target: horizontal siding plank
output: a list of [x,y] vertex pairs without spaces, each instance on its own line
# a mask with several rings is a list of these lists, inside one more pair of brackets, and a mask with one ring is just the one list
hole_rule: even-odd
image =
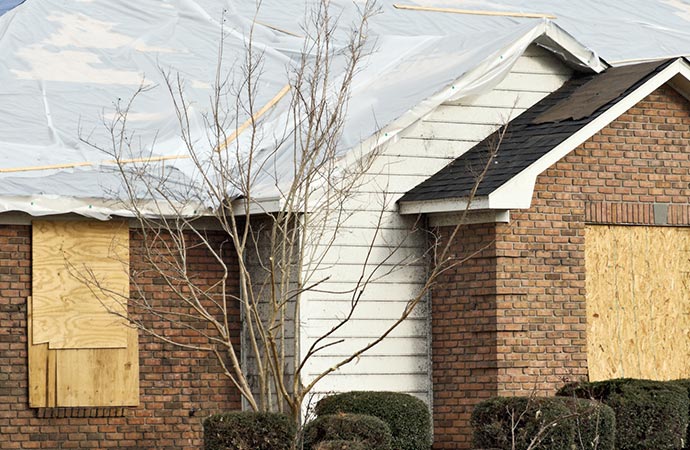
[[422,121],[413,126],[405,132],[405,137],[409,137],[413,136],[417,138],[428,139],[459,140],[468,141],[466,140],[476,141],[480,141],[497,129],[497,125],[457,123],[451,123],[429,122]]
[[435,173],[451,162],[455,158],[445,157],[436,157],[429,155],[421,157],[417,156],[403,156],[383,154],[377,157],[373,163],[369,172],[373,174],[396,176],[421,176],[428,177],[429,174]]
[[530,107],[548,95],[550,92],[523,92],[500,89],[495,89],[487,93],[476,96],[471,96],[460,99],[455,102],[447,102],[447,104],[456,104],[470,106],[488,107],[519,108],[524,109]]
[[561,87],[569,78],[569,75],[551,74],[536,74],[516,73],[510,72],[494,89],[503,90],[525,92],[533,92],[550,93]]
[[[407,306],[406,297],[397,302],[390,301],[386,302],[368,301],[361,301],[355,308],[354,319],[395,319],[399,318]],[[323,319],[327,320],[336,317],[345,317],[350,310],[351,306],[351,302],[336,299],[312,300],[309,301],[309,306],[310,316],[314,319]],[[413,311],[410,317],[415,318],[425,318],[427,311],[426,304],[420,304]]]
[[[382,335],[386,329],[392,325],[394,321],[361,319],[357,319],[349,322],[340,329],[335,332],[332,337],[337,338],[347,338],[351,337],[364,338],[375,338]],[[425,338],[427,333],[427,323],[426,319],[411,318],[404,321],[394,330],[390,334],[391,337],[414,337]],[[334,327],[338,322],[335,320],[313,319],[306,325],[304,330],[307,334],[307,338],[317,338],[324,335]]]
[[[425,339],[402,337],[388,337],[365,353],[369,356],[426,356],[428,352]],[[371,338],[349,338],[346,345],[334,345],[328,348],[328,353],[329,357],[335,357],[350,356],[352,353],[351,349],[357,349],[362,348],[371,342]],[[332,340],[326,342],[332,342]]]
[[317,392],[321,392],[330,393],[340,391],[362,390],[404,392],[424,392],[429,390],[429,377],[425,374],[403,375],[397,374],[375,375],[369,374],[345,375],[331,374],[318,382],[316,388]]
[[[395,374],[400,375],[405,374],[412,375],[424,373],[428,370],[428,363],[425,357],[417,356],[403,356],[399,355],[387,356],[368,356],[365,354],[337,370],[334,374],[346,375],[377,374]],[[342,361],[342,357],[316,357],[310,361],[308,368],[308,374],[317,374],[325,371]]]
[[461,155],[470,149],[475,145],[475,141],[440,140],[436,140],[408,138],[401,138],[400,140],[388,146],[383,150],[382,154],[395,156],[412,157],[429,157],[449,159],[453,159]]
[[[405,283],[422,282],[426,273],[426,266],[389,266],[384,265],[377,267],[370,267],[365,270],[365,278],[372,274],[372,282],[387,282],[392,283],[401,282]],[[311,270],[305,270],[304,279],[306,284],[327,278],[335,282],[346,283],[355,283],[359,281],[362,272],[356,265],[352,266],[344,266],[340,269],[336,267],[324,265],[323,267],[312,268]]]
[[519,58],[514,65],[511,71],[515,73],[526,73],[530,74],[534,73],[541,74],[555,74],[567,76],[572,76],[572,70],[551,55],[544,55],[542,56],[528,56]]
[[452,123],[478,124],[491,125],[502,125],[507,123],[526,110],[523,108],[502,108],[494,107],[464,106],[445,104],[438,107],[434,112],[424,119],[425,122]]
[[[370,301],[385,302],[387,301],[396,302],[402,299],[407,299],[414,295],[417,295],[421,288],[419,284],[415,283],[395,282],[374,282],[360,287],[359,291],[363,291],[361,297],[361,301],[365,302]],[[321,284],[312,291],[303,294],[305,299],[317,301],[328,298],[338,297],[342,298],[347,297],[351,297],[351,292],[357,288],[356,283],[345,283],[332,281],[328,281]]]

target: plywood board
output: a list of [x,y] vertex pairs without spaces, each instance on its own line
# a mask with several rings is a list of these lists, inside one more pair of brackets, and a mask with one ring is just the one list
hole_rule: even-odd
[[[127,346],[127,320],[111,312],[126,315],[126,300],[129,290],[129,233],[127,224],[122,222],[68,221],[33,221],[33,263],[32,267],[33,293],[33,344],[49,343],[49,349],[123,348]],[[80,278],[92,279],[97,280],[102,289],[91,286]]]
[[57,404],[61,407],[89,407],[134,406],[138,405],[139,387],[138,334],[136,329],[128,327],[127,334],[128,340],[126,349],[66,349],[57,351],[56,390]]
[[690,228],[653,227],[588,226],[586,230],[586,247],[585,258],[587,278],[586,282],[588,361],[590,379],[594,381],[620,377],[642,378],[664,380],[690,377],[690,367],[687,363],[690,350],[690,291],[688,277],[690,273]]

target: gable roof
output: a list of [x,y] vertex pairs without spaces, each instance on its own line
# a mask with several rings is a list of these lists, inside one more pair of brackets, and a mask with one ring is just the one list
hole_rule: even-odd
[[[306,50],[300,23],[309,22],[309,2],[298,2],[286,11],[283,0],[265,1],[258,17],[254,2],[236,2],[230,7],[224,0],[169,1],[141,0],[133,11],[126,0],[82,2],[55,2],[48,0],[30,0],[0,17],[0,98],[0,181],[0,211],[16,210],[35,215],[76,212],[106,218],[111,205],[98,200],[117,200],[110,183],[114,158],[95,146],[110,150],[109,130],[102,122],[116,121],[118,98],[126,104],[145,78],[148,89],[137,97],[127,118],[129,130],[136,133],[138,146],[128,149],[125,160],[141,160],[177,169],[192,182],[203,178],[190,156],[166,86],[165,71],[185,75],[184,103],[189,104],[189,139],[199,143],[198,153],[205,153],[214,145],[207,140],[214,132],[207,122],[213,111],[210,101],[218,57],[219,31],[225,30],[223,40],[228,92],[239,91],[238,102],[247,104],[246,92],[241,85],[248,36],[251,28],[255,48],[260,48],[262,75],[252,100],[257,108],[269,105],[257,123],[261,143],[252,160],[262,160],[254,179],[252,197],[257,200],[276,200],[294,176],[293,139],[288,138],[293,129],[289,70]],[[337,147],[344,165],[397,135],[442,102],[486,91],[498,83],[528,46],[536,40],[580,70],[598,72],[606,67],[595,52],[583,45],[551,21],[500,18],[482,22],[452,13],[434,17],[388,7],[371,19],[368,35],[370,40],[362,63],[353,80],[347,111]],[[332,17],[338,17],[339,27],[333,32],[331,82],[336,92],[348,58],[347,30],[358,19],[360,6],[350,0],[329,1]],[[251,121],[247,108],[237,107],[231,94],[221,114],[229,130]],[[60,173],[79,189],[81,178],[107,177],[107,186],[69,191],[53,175]],[[251,132],[236,133],[231,150],[242,153],[252,146]],[[230,189],[229,197],[246,194]],[[473,28],[465,25],[471,20],[478,23]],[[93,146],[79,140],[85,136]]]
[[[408,192],[398,201],[401,213],[445,212],[464,210],[467,206],[467,200],[476,184],[477,188],[469,209],[513,209],[529,207],[536,176],[613,120],[646,95],[675,75],[683,73],[687,81],[688,65],[683,59],[650,62],[613,68],[601,74],[583,76],[576,75],[559,89],[539,102],[512,121],[507,126],[488,137],[437,173]],[[489,161],[489,153],[495,151],[492,160],[479,184],[477,180]]]
[[[34,215],[75,212],[105,218],[113,211],[107,186],[79,190],[83,178],[110,177],[109,157],[79,141],[80,128],[96,144],[109,141],[103,122],[113,118],[113,101],[130,99],[145,75],[151,86],[165,86],[160,68],[186,75],[185,99],[193,106],[191,137],[203,143],[209,135],[205,120],[218,54],[216,30],[226,31],[223,41],[230,71],[241,69],[246,41],[250,29],[263,57],[263,80],[254,102],[258,106],[272,105],[260,121],[266,170],[257,181],[253,197],[278,202],[281,184],[290,182],[294,151],[285,143],[277,153],[272,146],[285,136],[278,134],[294,123],[289,120],[289,96],[272,103],[287,86],[286,69],[304,51],[301,26],[309,2],[292,2],[286,10],[286,0],[265,0],[257,13],[255,2],[229,2],[221,0],[141,0],[133,10],[127,0],[103,0],[64,2],[29,0],[0,17],[0,98],[0,161],[0,211],[19,210]],[[344,163],[388,140],[396,139],[402,131],[445,101],[485,92],[501,79],[529,44],[537,42],[582,71],[599,72],[606,66],[599,54],[610,60],[657,57],[687,52],[688,18],[683,15],[683,7],[658,0],[633,0],[624,8],[591,0],[574,3],[537,0],[528,8],[556,15],[555,21],[398,10],[386,3],[370,22],[368,55],[355,81],[339,148]],[[156,88],[139,97],[128,121],[144,148],[134,148],[130,159],[153,158],[191,178],[200,177],[187,152],[166,90]],[[360,5],[350,0],[329,1],[344,30],[358,17]],[[347,56],[346,33],[334,32],[334,67],[343,67]],[[241,124],[250,118],[247,111],[229,112],[227,124]],[[247,147],[247,132],[235,139],[240,152]],[[67,180],[78,189],[69,193],[57,179]],[[506,0],[511,9],[525,9],[519,0]],[[14,4],[19,0],[0,0],[0,4]]]

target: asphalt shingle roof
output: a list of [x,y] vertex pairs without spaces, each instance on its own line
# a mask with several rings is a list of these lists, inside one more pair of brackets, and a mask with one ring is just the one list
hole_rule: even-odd
[[425,201],[468,197],[489,160],[490,152],[499,145],[494,159],[478,186],[475,196],[487,196],[575,133],[594,120],[672,62],[672,60],[611,68],[601,74],[574,77],[557,90],[540,101],[508,124],[501,139],[501,130],[496,132],[404,195],[398,202]]

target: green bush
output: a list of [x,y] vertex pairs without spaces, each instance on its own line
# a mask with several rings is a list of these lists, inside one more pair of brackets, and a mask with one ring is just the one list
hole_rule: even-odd
[[612,408],[602,403],[595,400],[562,397],[564,403],[573,415],[571,419],[574,427],[574,449],[581,450],[615,450],[615,414]]
[[[679,380],[675,380],[674,382],[678,384],[688,391],[689,401],[690,399],[690,379],[683,379]],[[684,445],[684,449],[686,449],[690,450],[690,424],[687,429],[687,432]],[[690,410],[689,413],[690,415]]]
[[357,441],[367,450],[391,450],[391,432],[386,423],[376,417],[362,414],[333,414],[331,415],[322,415],[305,425],[303,437],[304,450],[317,450],[317,445],[325,441]]
[[317,444],[315,450],[368,450],[364,444],[359,441],[345,440],[331,440],[327,441],[323,441]]
[[427,450],[431,448],[432,441],[431,432],[431,420],[428,408],[424,402],[413,396],[400,393],[375,391],[371,392],[363,391],[353,391],[323,398],[316,406],[315,411],[317,415],[344,413],[365,414],[377,417],[386,422],[392,432],[392,445],[395,450]]
[[679,450],[686,436],[689,406],[688,393],[677,383],[628,379],[616,379],[598,382],[569,384],[560,389],[557,395],[570,397],[589,398],[601,401],[614,409],[616,420],[616,449],[621,450]]
[[286,415],[276,413],[231,412],[208,417],[203,423],[204,433],[204,450],[289,450],[292,446],[296,431],[294,422]]
[[494,397],[478,404],[472,413],[471,422],[474,431],[473,438],[475,447],[482,448],[494,448],[504,450],[511,450],[514,436],[516,445],[514,450],[526,450],[532,442],[539,443],[532,449],[549,450],[571,450],[574,440],[574,424],[571,418],[572,414],[570,410],[562,399],[538,397]]

